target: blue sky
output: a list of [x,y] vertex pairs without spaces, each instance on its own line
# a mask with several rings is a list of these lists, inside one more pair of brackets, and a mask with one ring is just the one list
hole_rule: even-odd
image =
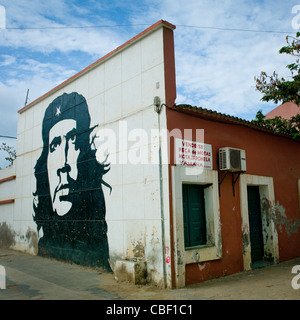
[[[174,32],[177,88],[177,103],[185,103],[218,111],[250,120],[254,118],[257,111],[261,108],[265,114],[276,106],[271,103],[260,102],[261,94],[255,90],[254,77],[265,71],[270,74],[275,70],[281,75],[287,76],[286,65],[292,61],[291,57],[278,54],[278,50],[284,45],[287,32],[295,35],[298,30],[293,29],[292,20],[295,16],[291,10],[298,2],[277,0],[256,1],[172,0],[107,1],[97,0],[82,1],[52,0],[45,1],[31,0],[0,0],[0,4],[5,8],[5,28],[0,29],[0,135],[17,136],[17,111],[24,106],[27,89],[29,89],[29,102],[35,99],[125,42],[157,21],[163,19],[177,26]],[[220,30],[205,28],[195,28],[195,26],[204,27],[269,31],[283,31],[283,33]],[[0,142],[6,142],[11,145],[16,145],[14,140],[0,138]],[[107,26],[95,28],[63,28],[67,26],[75,27],[90,26]],[[0,152],[0,167],[5,166],[4,154]]]

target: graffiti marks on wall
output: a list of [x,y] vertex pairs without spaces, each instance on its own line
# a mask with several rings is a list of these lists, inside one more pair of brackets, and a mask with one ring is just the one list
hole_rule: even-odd
[[39,255],[45,255],[86,265],[96,265],[108,270],[110,269],[108,262],[109,252],[107,237],[107,224],[105,218],[106,208],[102,185],[107,185],[102,178],[110,170],[109,163],[99,163],[96,158],[96,150],[92,146],[91,134],[94,128],[90,126],[91,120],[86,99],[81,95],[75,92],[70,94],[65,93],[51,102],[45,111],[42,128],[43,149],[34,169],[36,181],[36,189],[33,202],[34,212],[34,217],[39,235],[38,249]]

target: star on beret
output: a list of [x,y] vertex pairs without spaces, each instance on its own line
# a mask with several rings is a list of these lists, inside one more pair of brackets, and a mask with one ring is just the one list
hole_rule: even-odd
[[57,108],[55,117],[56,116],[60,116],[61,114],[61,109],[60,111],[61,106],[60,106],[58,107]]

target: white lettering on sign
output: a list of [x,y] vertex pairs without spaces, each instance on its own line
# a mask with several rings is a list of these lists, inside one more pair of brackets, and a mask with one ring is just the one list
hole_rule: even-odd
[[212,158],[212,147],[210,144],[206,144],[202,143],[179,139],[175,139],[175,161],[176,165],[189,167],[193,167],[211,170],[213,169]]

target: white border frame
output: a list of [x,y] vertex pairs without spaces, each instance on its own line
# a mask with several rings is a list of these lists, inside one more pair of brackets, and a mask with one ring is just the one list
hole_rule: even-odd
[[[214,260],[222,258],[222,243],[219,202],[218,179],[218,171],[212,170],[204,170],[199,175],[199,169],[195,168],[189,168],[178,166],[172,166],[172,188],[173,206],[175,251],[174,252],[175,270],[176,288],[185,287],[185,265],[192,263],[201,263],[201,262]],[[207,230],[208,236],[211,243],[203,246],[198,246],[194,248],[185,249],[184,244],[183,210],[182,187],[183,183],[204,185],[211,184],[204,190]]]
[[[251,270],[251,252],[250,233],[249,220],[248,205],[247,186],[251,185],[255,186],[259,186],[260,199],[266,198],[270,204],[274,204],[275,202],[273,179],[272,177],[261,176],[246,174],[241,174],[240,177],[240,200],[241,212],[242,224],[243,246],[243,258],[244,270]],[[276,225],[274,225],[274,221],[270,218],[268,229],[265,224],[266,231],[268,234],[268,241],[264,233],[264,252],[268,251],[272,256],[274,260],[274,264],[279,262],[278,236],[277,232]],[[266,218],[262,210],[262,217],[263,227]]]

